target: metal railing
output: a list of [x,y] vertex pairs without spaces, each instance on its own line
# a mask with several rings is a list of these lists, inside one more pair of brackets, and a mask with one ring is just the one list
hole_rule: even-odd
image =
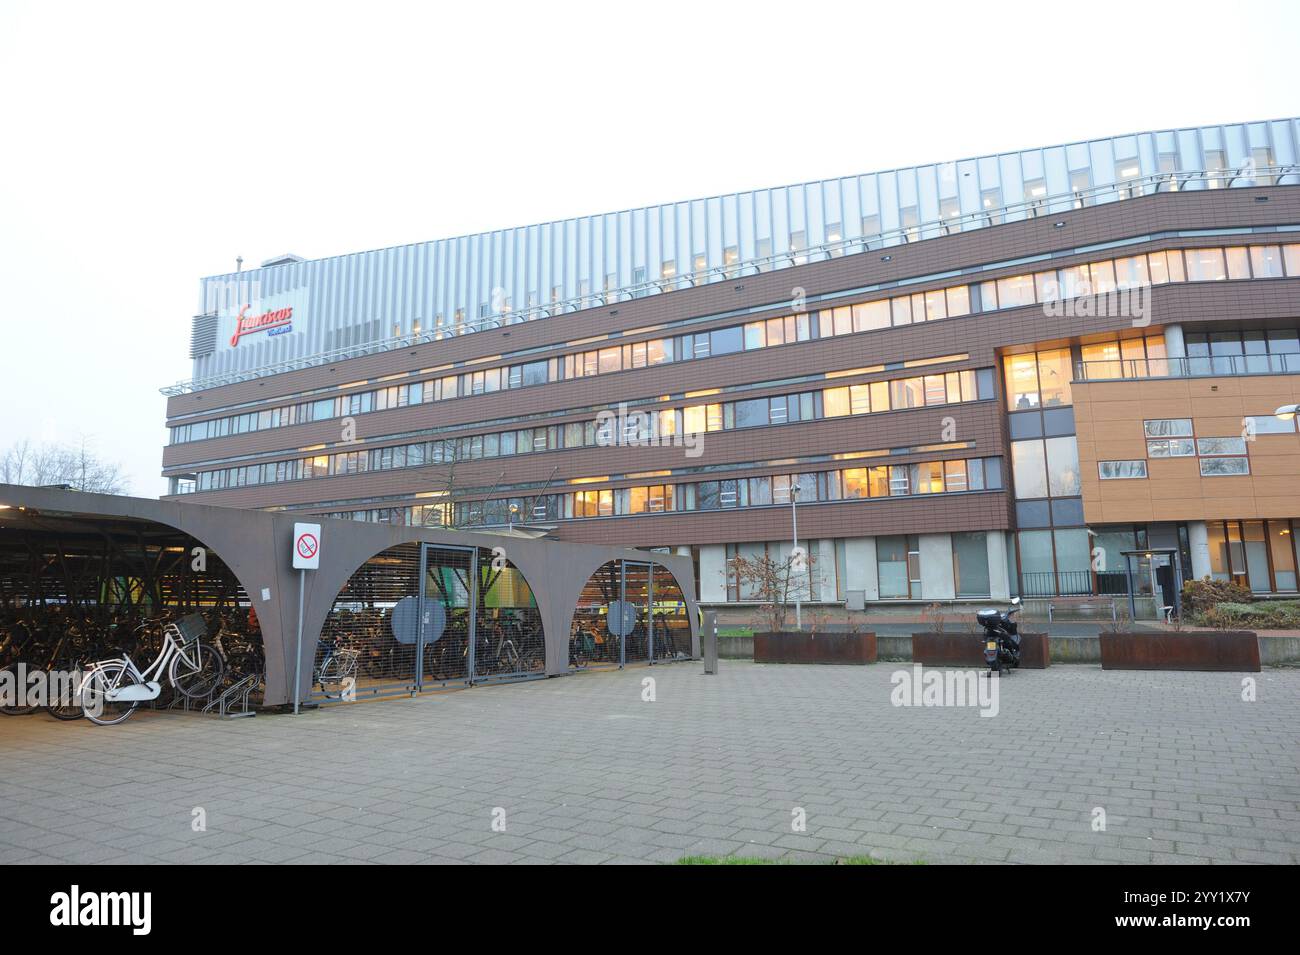
[[1050,572],[1022,573],[1022,596],[1035,598],[1044,597],[1087,596],[1122,596],[1128,593],[1127,575],[1120,572],[1064,571]]
[[1273,353],[1275,354],[1104,360],[1075,362],[1074,381],[1079,382],[1153,378],[1209,377],[1249,375],[1300,374],[1300,353]]
[[1077,209],[1096,204],[1194,188],[1227,188],[1244,185],[1300,185],[1300,163],[1255,168],[1204,170],[1154,174],[1069,192],[1046,195],[972,213],[959,214],[884,231],[874,235],[844,239],[636,283],[619,288],[467,320],[416,333],[405,334],[285,360],[255,368],[181,381],[159,389],[162,395],[173,396],[368,355],[420,345],[467,334],[670,292],[853,254],[860,254],[975,229]]

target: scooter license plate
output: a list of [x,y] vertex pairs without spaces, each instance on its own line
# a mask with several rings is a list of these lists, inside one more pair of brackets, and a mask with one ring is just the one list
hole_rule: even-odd
[[986,643],[986,649],[990,651],[996,651],[997,647],[997,643],[994,641],[990,641]]

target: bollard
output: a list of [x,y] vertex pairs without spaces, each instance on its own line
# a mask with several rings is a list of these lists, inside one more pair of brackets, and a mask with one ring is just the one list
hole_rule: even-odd
[[705,666],[703,671],[707,675],[716,675],[718,671],[718,630],[716,613],[711,611],[703,614],[702,636],[704,644],[703,653]]

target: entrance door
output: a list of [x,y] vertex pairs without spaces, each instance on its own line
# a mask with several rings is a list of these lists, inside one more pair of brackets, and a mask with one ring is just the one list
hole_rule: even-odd
[[1157,608],[1158,612],[1164,607],[1177,608],[1175,577],[1171,556],[1165,555],[1157,555],[1152,558],[1152,562],[1156,596],[1159,602]]

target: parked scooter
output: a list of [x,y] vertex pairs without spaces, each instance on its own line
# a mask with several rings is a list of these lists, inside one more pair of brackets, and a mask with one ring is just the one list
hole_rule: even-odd
[[984,656],[990,675],[1019,667],[1021,658],[1020,639],[1015,615],[1022,609],[1020,597],[1015,597],[1007,610],[985,609],[977,612],[977,621],[984,629],[985,650]]

